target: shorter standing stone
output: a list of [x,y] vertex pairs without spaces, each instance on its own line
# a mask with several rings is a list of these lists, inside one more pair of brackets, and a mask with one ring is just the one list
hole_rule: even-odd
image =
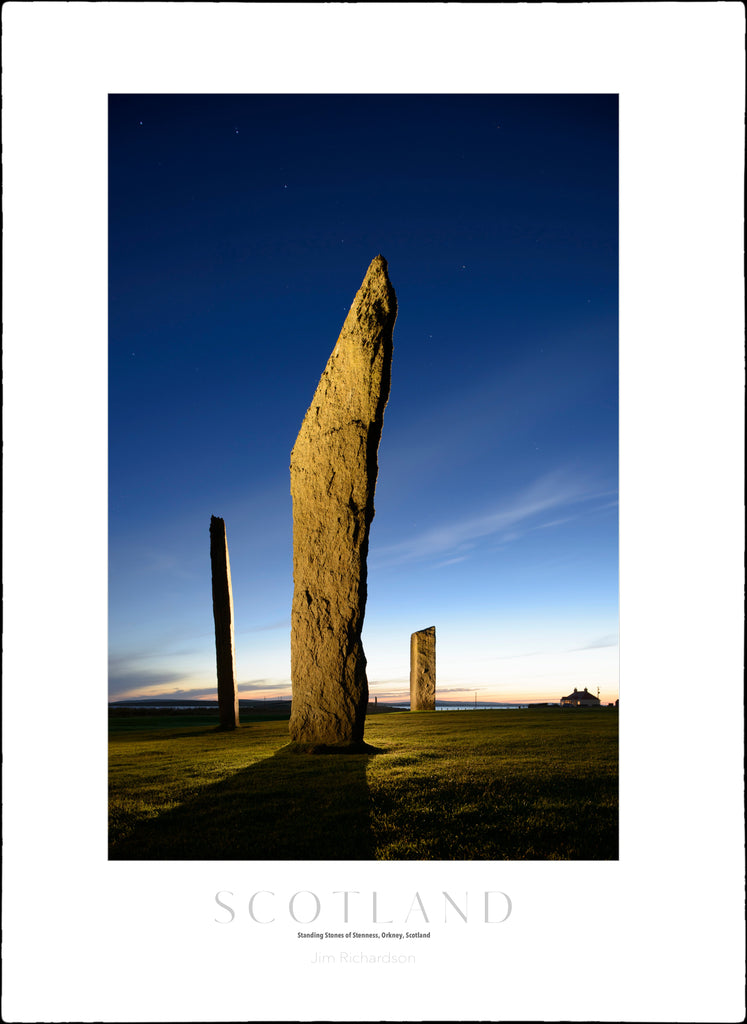
[[225,523],[222,518],[212,516],[210,526],[210,547],[212,578],[212,590],[217,666],[217,681],[220,728],[226,730],[235,729],[239,724],[239,709],[238,690],[236,681],[232,589]]
[[436,655],[435,651],[436,639],[435,625],[428,628],[415,632],[411,636],[410,681],[410,710],[435,710],[436,662]]

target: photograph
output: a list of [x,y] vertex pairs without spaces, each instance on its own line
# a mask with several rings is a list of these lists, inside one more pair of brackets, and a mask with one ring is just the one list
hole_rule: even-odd
[[615,860],[618,854],[618,99],[614,94],[548,95],[351,94],[116,95],[109,96],[109,855],[111,859],[370,860]]

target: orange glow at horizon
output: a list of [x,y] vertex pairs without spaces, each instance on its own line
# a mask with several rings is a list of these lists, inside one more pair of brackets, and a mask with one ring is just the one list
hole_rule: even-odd
[[[500,691],[493,687],[478,687],[469,688],[458,686],[441,688],[437,686],[436,699],[452,701],[468,705],[476,703],[558,703],[573,690],[574,686],[520,691]],[[113,698],[120,701],[155,700],[175,700],[217,702],[217,685],[213,688],[209,682],[198,688],[191,679],[191,686],[180,688],[158,686],[134,688]],[[383,704],[394,704],[409,703],[409,688],[374,683],[369,684],[369,699],[373,704],[376,697]],[[292,690],[289,682],[285,687],[250,690],[243,690],[239,683],[239,700],[265,701],[292,699]],[[586,688],[591,695],[599,698],[601,705],[614,704],[618,699],[618,691],[600,685],[598,695],[596,686],[580,683],[575,686],[580,692]],[[384,691],[377,693],[377,685]]]

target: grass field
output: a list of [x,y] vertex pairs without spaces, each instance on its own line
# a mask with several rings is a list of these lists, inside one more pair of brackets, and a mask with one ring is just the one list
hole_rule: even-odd
[[378,753],[321,755],[299,754],[288,750],[288,720],[246,715],[236,732],[216,732],[214,715],[117,716],[110,719],[110,859],[266,859],[421,860],[616,859],[618,855],[618,713],[609,709],[535,709],[525,710],[406,712],[368,716],[365,739]]

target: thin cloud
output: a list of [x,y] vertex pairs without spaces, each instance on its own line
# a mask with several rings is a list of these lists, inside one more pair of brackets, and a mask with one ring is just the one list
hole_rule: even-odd
[[584,646],[577,648],[573,648],[572,650],[577,651],[590,650],[617,646],[618,642],[618,634],[608,634],[592,641]]
[[[598,498],[603,493],[582,481],[556,471],[541,478],[511,501],[502,504],[486,515],[461,519],[432,529],[402,542],[379,549],[372,560],[380,567],[451,556],[450,560],[467,557],[462,552],[484,538],[495,536],[502,542],[518,539],[526,530],[538,528],[540,524],[531,521],[544,513]],[[580,515],[580,510],[564,517],[566,521]]]
[[557,518],[537,525],[536,529],[546,529],[567,523],[574,520],[576,516],[567,516],[565,517]]
[[[172,700],[199,700],[204,699],[217,700],[217,684],[190,686],[185,684],[185,675],[176,676],[172,673],[143,672],[130,673],[128,677],[122,677],[115,685],[110,687],[110,700],[121,699],[123,695],[131,695],[132,699],[158,698]],[[291,686],[290,680],[265,679],[257,679],[237,684],[238,695],[250,695],[259,691],[289,691]],[[176,681],[183,685],[168,686]]]
[[[190,673],[172,671],[168,672],[147,670],[131,670],[109,673],[109,699],[115,699],[123,694],[135,691],[147,691],[159,689],[159,696],[162,688],[167,687],[171,684],[183,684],[189,679]],[[187,690],[177,689],[173,692],[179,695],[186,694]]]
[[559,656],[582,651],[614,647],[618,645],[618,634],[608,634],[593,640],[583,646],[571,648],[561,648],[553,646],[545,649],[530,651],[523,651],[500,655],[492,655],[486,658],[476,659],[482,661],[497,661],[536,657]]
[[471,693],[480,692],[487,687],[477,685],[479,686],[447,686],[439,688],[438,694],[449,693]]
[[178,699],[192,700],[207,699],[217,700],[217,685],[210,687],[198,687],[186,688],[182,687],[171,690],[160,691],[156,694],[152,694],[151,696],[169,700]]
[[239,693],[251,693],[260,690],[288,690],[291,686],[291,679],[282,680],[272,679],[256,679],[250,681],[238,683],[238,689]]
[[[127,651],[111,652],[108,659],[109,673],[110,678],[122,676],[131,671],[140,671],[131,668],[134,664],[151,661],[155,659],[162,659],[166,656],[173,658],[190,656],[199,653],[199,648],[190,646],[186,647],[177,647],[175,643],[182,641],[181,633],[163,634],[157,642],[147,647],[134,648]],[[190,639],[214,635],[209,633],[191,635]],[[183,673],[179,678],[185,678]]]
[[433,567],[437,568],[441,568],[450,565],[456,564],[467,560],[469,556],[467,555],[462,555],[454,557],[445,560],[438,563]]

